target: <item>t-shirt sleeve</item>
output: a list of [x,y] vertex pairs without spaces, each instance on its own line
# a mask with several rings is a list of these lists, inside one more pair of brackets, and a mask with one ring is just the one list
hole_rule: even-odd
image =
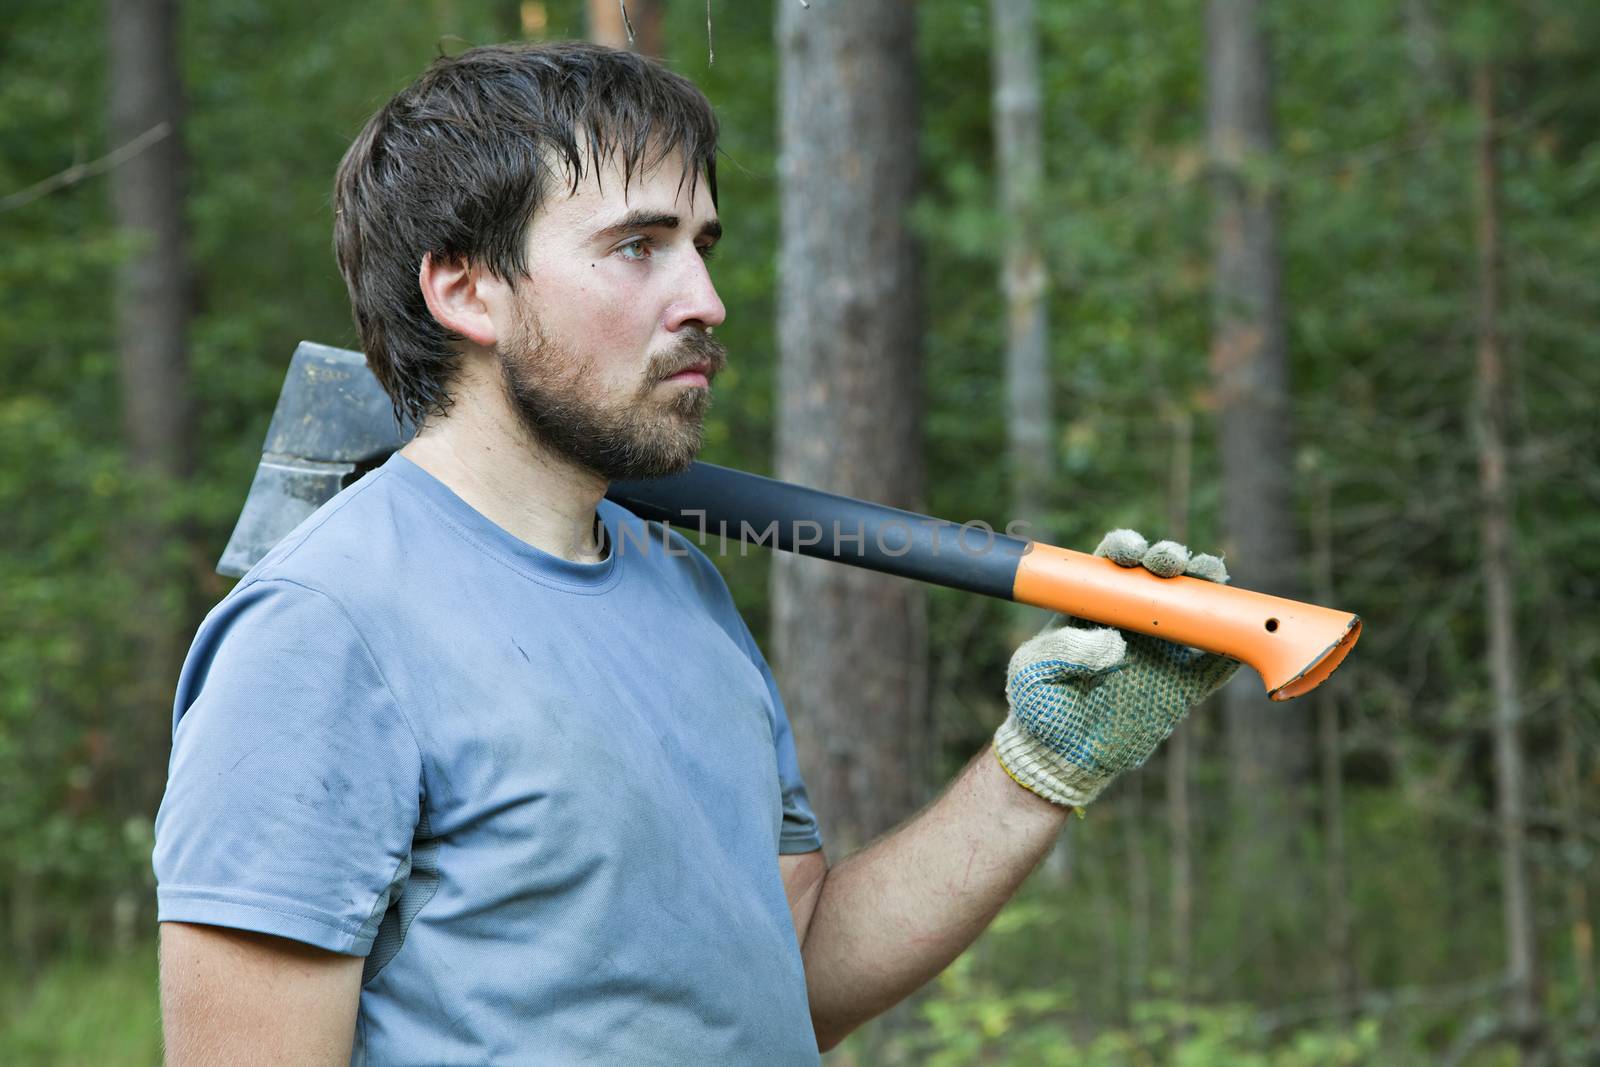
[[748,628],[740,617],[739,626],[744,647],[761,674],[770,694],[773,719],[773,734],[783,801],[783,818],[779,844],[779,854],[793,854],[814,851],[822,847],[820,832],[799,767],[796,749],[783,701],[771,669]]
[[422,798],[422,760],[413,734],[365,642],[339,604],[324,593],[285,579],[266,579],[234,591],[203,622],[181,673],[174,711],[174,736],[166,791],[157,816],[153,860],[158,887],[158,919],[232,927],[281,936],[347,954],[366,955],[391,899],[403,886]]

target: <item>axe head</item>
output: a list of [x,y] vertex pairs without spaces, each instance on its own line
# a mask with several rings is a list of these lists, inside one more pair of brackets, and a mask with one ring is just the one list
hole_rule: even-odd
[[216,568],[220,574],[241,577],[279,541],[340,490],[383,461],[411,437],[415,428],[407,421],[397,421],[390,400],[367,365],[363,353],[301,341],[295,352],[265,440],[262,457],[234,531]]

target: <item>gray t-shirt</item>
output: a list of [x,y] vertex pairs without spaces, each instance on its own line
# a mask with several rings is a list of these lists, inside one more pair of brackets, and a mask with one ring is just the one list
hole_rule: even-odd
[[187,657],[177,691],[169,782],[155,825],[159,918],[261,931],[365,958],[354,1064],[817,1064],[800,955],[776,857],[820,848],[783,706],[769,670],[712,562],[679,534],[602,500],[608,555],[595,565],[565,561],[527,545],[487,519],[399,453],[320,509],[262,560],[207,616]]

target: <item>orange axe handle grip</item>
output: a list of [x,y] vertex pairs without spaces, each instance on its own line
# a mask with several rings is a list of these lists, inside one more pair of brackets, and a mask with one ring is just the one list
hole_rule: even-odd
[[1032,541],[1017,565],[1012,594],[1014,600],[1226,655],[1246,663],[1260,674],[1272,700],[1286,700],[1307,693],[1327,678],[1356,644],[1362,625],[1354,614],[1185,576],[1161,578],[1139,567],[1126,568],[1106,559]]
[[1328,677],[1357,641],[1361,621],[1352,614],[1187,577],[1161,578],[1140,567],[1125,568],[1105,559],[852,498],[705,463],[694,463],[686,472],[657,479],[612,483],[606,495],[643,518],[678,524],[788,551],[949,587],[1040,606],[1102,624],[1139,632],[1239,659],[1260,673],[1273,700],[1284,700],[1308,692]]

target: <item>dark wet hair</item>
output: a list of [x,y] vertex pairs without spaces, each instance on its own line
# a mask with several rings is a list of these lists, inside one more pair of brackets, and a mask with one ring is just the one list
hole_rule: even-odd
[[362,349],[400,417],[416,423],[447,410],[458,357],[451,343],[460,337],[438,324],[426,307],[417,280],[423,255],[474,262],[508,283],[526,276],[525,231],[561,176],[575,192],[588,166],[618,161],[626,183],[680,151],[691,195],[702,173],[715,204],[717,122],[707,99],[691,82],[652,59],[583,42],[487,45],[439,60],[371,117],[344,157],[334,183],[334,252],[347,285]]

